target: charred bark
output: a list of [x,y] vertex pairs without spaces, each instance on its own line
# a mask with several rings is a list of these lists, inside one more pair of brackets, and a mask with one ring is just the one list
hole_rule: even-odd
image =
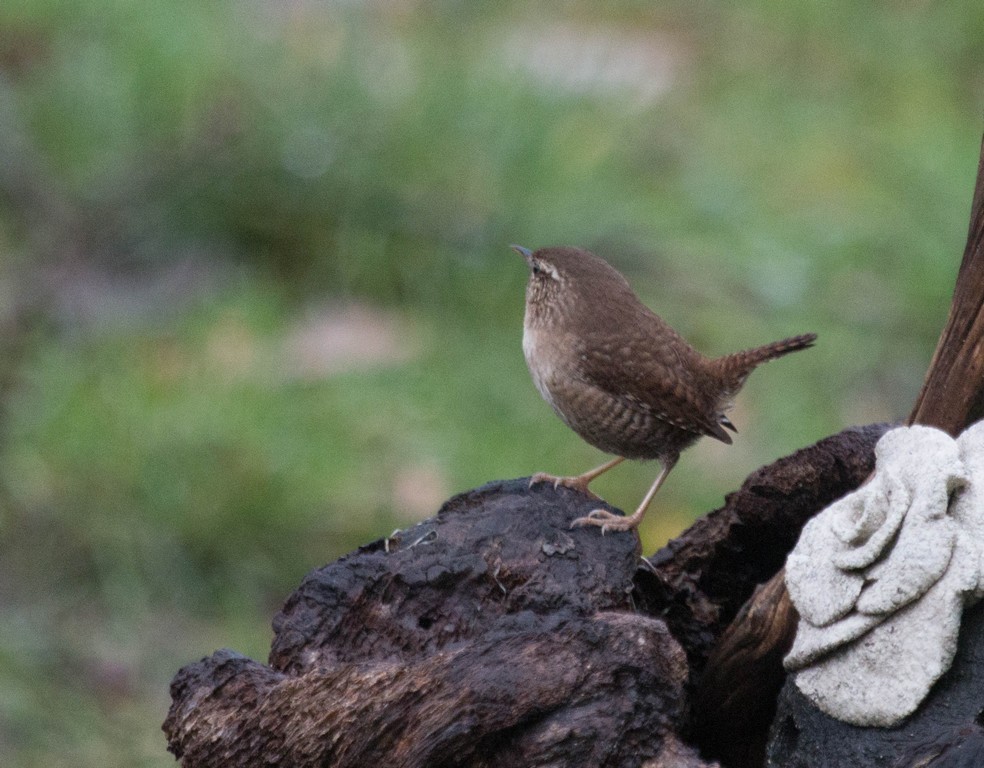
[[685,739],[694,730],[688,701],[713,645],[758,583],[779,569],[802,524],[817,510],[858,483],[870,469],[872,449],[882,426],[846,431],[756,472],[725,504],[648,562],[640,560],[637,536],[568,528],[572,520],[598,506],[598,502],[571,490],[543,484],[529,488],[527,479],[492,484],[451,499],[434,518],[310,573],[274,621],[275,637],[267,666],[223,650],[180,671],[172,684],[172,706],[164,726],[171,749],[184,766],[364,766],[379,763],[400,766],[650,766],[654,768],[708,767]]
[[779,699],[779,715],[775,721],[766,765],[781,768],[832,768],[878,766],[898,768],[973,768],[984,764],[984,605],[979,604],[965,612],[956,655],[949,671],[938,681],[916,713],[895,728],[866,728],[850,725],[820,712],[790,683],[784,688]]
[[599,504],[570,490],[542,485],[530,489],[526,479],[489,485],[449,500],[436,517],[383,542],[378,542],[309,575],[274,622],[276,634],[268,667],[224,651],[182,670],[172,684],[173,704],[165,725],[171,749],[185,766],[251,766],[270,763],[293,766],[635,766],[677,753],[704,766],[675,736],[684,718],[686,655],[661,621],[632,610],[632,577],[639,561],[637,538],[629,535],[600,536],[597,530],[569,530],[570,522]]

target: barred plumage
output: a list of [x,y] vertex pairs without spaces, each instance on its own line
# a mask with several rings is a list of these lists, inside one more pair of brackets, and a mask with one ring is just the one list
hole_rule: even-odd
[[604,261],[586,250],[567,247],[544,248],[533,252],[515,245],[531,269],[527,290],[523,343],[524,353],[536,387],[567,425],[593,446],[620,458],[581,476],[569,478],[535,475],[532,482],[547,479],[586,491],[589,482],[623,458],[660,460],[663,469],[636,513],[626,519],[598,510],[574,524],[594,524],[606,529],[623,530],[637,526],[649,502],[683,450],[705,435],[729,444],[733,440],[726,430],[737,431],[724,413],[756,365],[811,346],[817,335],[808,333],[711,360],[700,354],[663,320],[639,301],[622,275]]

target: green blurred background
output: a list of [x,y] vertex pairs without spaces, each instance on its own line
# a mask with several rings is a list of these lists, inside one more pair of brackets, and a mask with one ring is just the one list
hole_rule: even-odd
[[[820,333],[819,346],[755,374],[732,415],[740,436],[733,448],[708,442],[690,450],[660,494],[643,532],[647,553],[715,505],[753,469],[851,424],[903,417],[914,400],[946,313],[965,234],[984,114],[984,13],[978,0],[941,3],[790,0],[771,2],[562,3],[225,1],[3,0],[0,7],[0,766],[168,766],[161,726],[168,705],[167,684],[177,668],[223,645],[265,659],[273,613],[306,572],[357,546],[430,515],[448,495],[497,478],[583,471],[603,458],[566,429],[535,393],[520,348],[525,265],[506,245],[580,244],[621,267],[643,298],[705,353],[723,353],[807,330]],[[596,489],[615,504],[632,509],[654,476],[655,465],[637,464],[602,478]]]

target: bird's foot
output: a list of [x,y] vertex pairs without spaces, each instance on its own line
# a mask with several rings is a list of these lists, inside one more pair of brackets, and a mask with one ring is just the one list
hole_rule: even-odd
[[586,516],[575,519],[571,524],[571,528],[593,525],[601,528],[602,536],[608,531],[623,531],[636,529],[641,518],[634,515],[628,517],[617,515],[602,509],[595,509]]
[[588,489],[589,484],[594,478],[594,476],[583,475],[568,477],[561,477],[555,476],[545,473],[540,472],[532,475],[529,482],[529,488],[538,483],[551,482],[555,488],[562,486],[576,490],[596,500],[601,500],[598,496]]

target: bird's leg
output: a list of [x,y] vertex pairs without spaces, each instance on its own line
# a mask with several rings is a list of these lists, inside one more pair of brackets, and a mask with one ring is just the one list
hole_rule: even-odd
[[610,530],[617,531],[623,531],[637,528],[653,498],[676,462],[676,458],[663,462],[662,469],[636,511],[630,516],[622,516],[600,509],[591,511],[587,516],[575,519],[572,524],[571,528],[587,525],[595,525],[602,528],[602,535]]
[[542,482],[552,482],[555,488],[561,485],[577,490],[596,499],[599,498],[588,489],[588,485],[600,475],[624,461],[624,457],[617,457],[602,465],[580,475],[571,477],[563,477],[553,476],[546,473],[537,473],[531,476],[529,486]]

